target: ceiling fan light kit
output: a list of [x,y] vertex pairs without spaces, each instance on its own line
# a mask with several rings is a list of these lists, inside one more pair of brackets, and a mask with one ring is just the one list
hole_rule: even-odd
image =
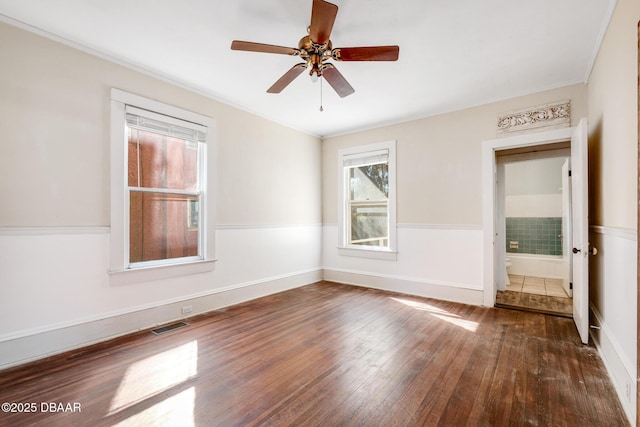
[[300,39],[297,48],[279,46],[252,42],[233,40],[231,50],[236,50],[290,55],[300,57],[304,62],[296,64],[268,89],[267,93],[279,93],[304,71],[308,69],[313,82],[322,77],[328,82],[340,97],[345,97],[356,91],[330,61],[397,61],[399,54],[399,46],[381,46],[333,48],[330,36],[338,10],[338,6],[323,0],[313,0],[311,19],[311,23],[307,30],[308,34]]

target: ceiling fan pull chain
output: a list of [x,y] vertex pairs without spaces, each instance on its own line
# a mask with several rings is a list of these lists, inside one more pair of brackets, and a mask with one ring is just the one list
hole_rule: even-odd
[[324,77],[320,76],[320,112],[323,112],[323,96],[322,92],[323,84],[323,78]]

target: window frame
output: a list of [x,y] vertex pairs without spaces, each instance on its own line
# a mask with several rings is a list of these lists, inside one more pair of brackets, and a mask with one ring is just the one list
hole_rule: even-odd
[[[381,142],[343,149],[338,151],[338,183],[339,187],[338,196],[339,200],[338,225],[339,238],[338,245],[338,251],[339,255],[391,260],[397,260],[397,236],[396,213],[396,140]],[[388,176],[387,219],[388,223],[388,247],[348,244],[351,231],[351,218],[350,181],[348,175],[349,167],[345,165],[345,159],[364,158],[383,151],[387,152]]]
[[[111,137],[111,200],[110,271],[112,278],[127,272],[126,276],[137,276],[137,280],[145,280],[154,276],[150,271],[161,270],[160,278],[173,277],[213,270],[215,242],[215,196],[212,191],[215,187],[212,170],[215,163],[215,142],[216,126],[214,120],[206,116],[116,89],[111,88]],[[128,151],[126,117],[127,106],[148,111],[155,114],[206,127],[206,137],[200,149],[199,168],[201,206],[200,210],[199,255],[195,257],[174,258],[165,260],[130,263],[129,256],[129,200],[127,152]]]

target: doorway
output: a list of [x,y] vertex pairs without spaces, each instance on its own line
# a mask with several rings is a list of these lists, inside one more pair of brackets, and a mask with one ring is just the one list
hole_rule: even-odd
[[572,318],[573,308],[571,278],[571,201],[569,175],[570,141],[557,143],[550,147],[536,146],[525,149],[508,149],[496,151],[496,247],[497,257],[506,259],[504,274],[496,276],[497,285],[496,306],[563,316]]
[[570,141],[571,161],[571,264],[572,268],[571,275],[573,286],[573,319],[582,342],[587,344],[589,340],[589,279],[588,272],[590,247],[588,235],[588,209],[587,120],[582,118],[575,127],[557,129],[483,141],[482,146],[483,233],[483,305],[491,307],[495,306],[499,279],[506,272],[505,251],[500,247],[501,242],[496,233],[501,227],[497,224],[495,212],[501,199],[497,195],[497,179],[499,171],[496,154],[502,150],[515,149],[525,152],[550,150],[556,144]]

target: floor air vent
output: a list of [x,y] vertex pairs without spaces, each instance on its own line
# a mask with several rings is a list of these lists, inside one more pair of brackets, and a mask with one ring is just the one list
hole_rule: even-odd
[[178,322],[171,324],[158,328],[152,330],[151,332],[155,335],[160,335],[167,332],[180,328],[188,326],[190,324],[183,322]]

